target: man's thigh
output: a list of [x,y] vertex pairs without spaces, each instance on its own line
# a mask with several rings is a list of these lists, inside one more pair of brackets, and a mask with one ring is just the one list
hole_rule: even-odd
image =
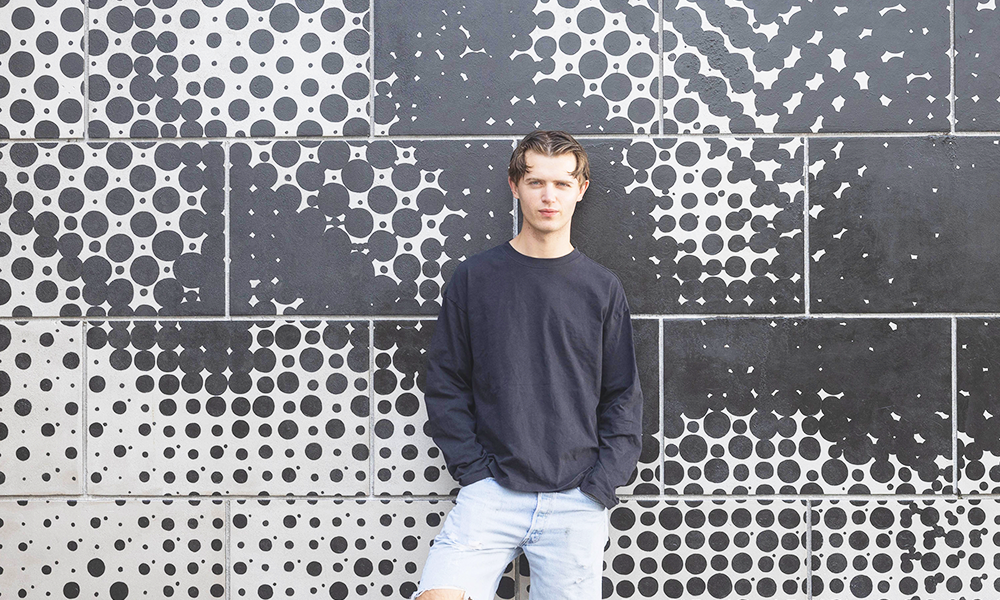
[[[454,508],[450,511],[441,530],[434,540],[423,569],[419,586],[414,598],[432,589],[444,600],[449,596],[474,600],[492,600],[505,566],[520,552],[519,547],[527,532],[535,506],[535,495],[508,490],[497,484],[491,477],[461,488]],[[420,600],[434,600],[428,596],[423,596]]]
[[529,597],[533,600],[600,600],[602,592],[603,556],[608,537],[608,509],[575,488],[556,494],[546,494],[552,501],[551,511],[547,515],[543,526],[531,536],[531,541],[523,547],[531,569]]

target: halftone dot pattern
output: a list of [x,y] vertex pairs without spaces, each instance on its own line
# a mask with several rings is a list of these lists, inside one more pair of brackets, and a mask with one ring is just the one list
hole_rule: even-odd
[[574,235],[584,253],[615,271],[623,281],[633,313],[673,313],[798,312],[802,308],[803,149],[801,139],[728,139],[706,138],[686,140],[671,139],[588,142],[586,146],[592,168],[592,183],[574,215]]
[[375,124],[377,134],[476,133],[521,134],[536,128],[567,130],[576,133],[658,133],[658,0],[619,0],[597,3],[572,0],[539,0],[530,4],[509,0],[485,3],[453,0],[438,3],[440,10],[412,11],[404,0],[384,0],[375,4],[376,20],[380,33],[375,39]]
[[89,133],[92,138],[363,135],[369,134],[369,75],[370,29],[369,0],[281,2],[270,0],[204,0],[198,3],[156,3],[140,6],[129,0],[89,0],[90,111]]
[[145,597],[168,598],[223,598],[226,594],[225,506],[222,500],[166,501],[137,500],[95,501],[36,501],[0,501],[0,598],[41,598],[122,600]]
[[805,598],[806,585],[806,505],[801,501],[719,500],[708,501],[624,501],[610,512],[610,537],[605,553],[603,598]]
[[956,129],[960,131],[996,131],[1000,126],[1000,54],[995,42],[1000,36],[1000,12],[994,0],[978,0],[967,2],[955,2],[955,55]]
[[83,346],[83,325],[78,322],[6,322],[0,323],[0,494],[78,494],[83,492],[83,431],[82,406],[83,374],[81,366]]
[[958,491],[964,494],[1000,494],[1000,467],[997,459],[1000,455],[1000,436],[998,426],[998,416],[1000,412],[1000,398],[997,393],[1000,374],[1000,324],[995,320],[982,320],[962,319],[957,322],[958,393],[957,404],[958,411],[957,424],[959,472]]
[[[515,50],[510,57],[515,61],[522,55],[530,56],[538,70],[531,79],[538,88],[537,97],[549,96],[553,88],[568,95],[563,101],[568,105],[573,97],[581,97],[573,103],[579,106],[601,103],[609,121],[629,120],[636,133],[656,133],[658,129],[657,107],[658,59],[656,51],[655,17],[646,0],[631,0],[619,3],[618,11],[609,13],[590,2],[574,3],[542,0],[535,5],[536,26],[530,33],[532,47],[525,51]],[[511,97],[511,103],[516,105],[520,98]],[[536,103],[534,96],[528,102]]]
[[103,494],[366,494],[369,488],[368,323],[364,321],[256,322],[135,322],[92,323],[87,332],[88,372],[89,492]]
[[637,319],[633,318],[631,324],[633,332],[633,341],[643,401],[642,449],[635,470],[626,484],[617,488],[616,494],[621,495],[639,494],[646,495],[658,495],[660,491],[660,459],[663,451],[662,442],[663,438],[660,427],[659,394],[661,383],[659,373],[659,321],[654,319]]
[[950,327],[948,320],[829,319],[664,321],[664,484],[669,493],[803,494],[952,493]]
[[[379,598],[409,598],[417,589],[420,575],[432,542],[455,503],[449,500],[427,501],[237,500],[233,506],[230,554],[233,567],[232,584],[233,597],[264,599],[282,597],[331,598],[335,600],[364,597]],[[513,563],[508,566],[499,586],[495,600],[511,600],[514,596]]]
[[224,153],[221,143],[53,143],[0,144],[0,314],[18,316],[102,316],[219,314],[224,310]]
[[427,321],[376,321],[374,333],[375,370],[373,374],[375,478],[375,494],[456,494],[459,486],[449,473],[442,453],[424,429],[427,419],[427,411],[423,400],[426,354],[434,329],[434,323]]
[[0,138],[50,138],[83,137],[84,109],[84,4],[83,0],[38,0],[33,2],[5,2],[0,11]]
[[461,259],[509,239],[511,228],[511,198],[503,166],[509,160],[512,141],[451,141],[389,142],[301,141],[233,144],[231,149],[232,223],[232,312],[236,314],[438,314],[441,288]]
[[814,503],[812,513],[812,594],[817,599],[888,598],[918,598],[928,600],[991,598],[1000,590],[995,564],[1000,560],[1000,547],[995,532],[1000,520],[1000,507],[995,500],[927,500],[914,501],[850,501],[827,500]]
[[663,0],[663,67],[664,133],[895,131],[949,130],[950,68],[949,64],[950,24],[947,2],[922,2],[918,0],[880,0],[869,2],[792,0],[780,3],[762,3],[751,0]]

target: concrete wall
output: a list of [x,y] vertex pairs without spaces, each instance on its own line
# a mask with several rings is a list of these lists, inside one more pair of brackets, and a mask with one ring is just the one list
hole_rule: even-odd
[[[578,133],[592,157],[592,184],[574,219],[573,245],[619,274],[628,293],[645,402],[643,457],[612,514],[603,596],[619,598],[992,598],[998,594],[1000,409],[1000,266],[998,174],[1000,159],[1000,13],[992,0],[753,1],[673,0],[404,1],[400,0],[29,0],[0,3],[0,532],[0,598],[400,598],[413,592],[428,548],[458,490],[423,427],[424,360],[444,284],[461,260],[516,235],[520,216],[504,177],[515,140],[536,127]],[[528,599],[529,565],[519,559],[501,581],[498,597]]]

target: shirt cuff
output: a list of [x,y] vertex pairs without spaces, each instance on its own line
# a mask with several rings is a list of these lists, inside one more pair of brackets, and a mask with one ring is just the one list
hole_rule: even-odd
[[604,472],[598,463],[587,475],[580,485],[580,490],[591,497],[610,510],[620,502],[613,489],[608,482],[599,476]]

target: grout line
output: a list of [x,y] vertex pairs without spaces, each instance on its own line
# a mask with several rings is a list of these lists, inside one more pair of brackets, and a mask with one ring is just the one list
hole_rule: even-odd
[[661,136],[664,131],[665,118],[664,113],[663,83],[664,73],[664,53],[662,45],[663,37],[663,23],[664,19],[663,12],[663,0],[659,0],[658,11],[659,37],[657,41],[657,47],[659,58],[658,98],[659,102],[659,128],[658,132]]
[[958,412],[958,403],[957,399],[958,395],[957,360],[957,319],[953,317],[951,320],[951,365],[952,419],[951,430],[952,438],[953,472],[952,476],[953,484],[953,493],[959,494],[959,461],[957,437],[957,429],[959,421]]
[[950,90],[949,94],[950,110],[949,115],[950,133],[955,135],[957,118],[956,109],[956,71],[955,67],[956,59],[956,29],[955,0],[950,0],[949,10],[950,24],[950,44],[949,53],[950,75]]
[[376,404],[373,389],[373,375],[375,364],[374,327],[374,320],[368,320],[369,332],[368,340],[369,348],[368,388],[367,392],[369,399],[369,429],[368,434],[369,456],[369,495],[375,497],[374,483],[376,475],[375,470],[375,460],[376,444],[374,432],[375,419],[374,414],[376,408]]
[[[0,323],[6,322],[23,323],[34,321],[53,321],[98,323],[111,322],[212,322],[216,321],[253,322],[338,321],[362,320],[377,321],[434,321],[438,316],[429,314],[421,315],[406,314],[392,315],[306,315],[291,314],[287,315],[266,315],[144,316],[36,316],[26,317],[0,316]],[[1000,319],[1000,313],[810,313],[735,313],[729,314],[721,313],[703,314],[637,313],[630,316],[634,320],[651,320],[662,319],[667,321],[712,320],[722,319],[731,320],[794,319],[823,320],[865,320],[889,319],[908,320],[961,318]]]
[[[116,142],[129,143],[167,143],[180,144],[188,142],[203,143],[219,142],[266,143],[282,141],[316,142],[331,141],[360,142],[370,143],[376,139],[402,143],[418,143],[424,141],[519,141],[524,135],[484,134],[433,134],[401,135],[368,136],[220,136],[206,137],[182,136],[170,138],[131,138],[127,137],[89,138],[71,136],[56,138],[17,138],[3,139],[3,143],[76,143],[87,141],[106,143]],[[660,134],[614,133],[601,134],[587,133],[573,133],[575,138],[582,141],[593,140],[599,141],[610,140],[734,139],[738,140],[757,139],[777,139],[790,140],[796,137],[846,139],[855,138],[904,138],[921,139],[948,136],[989,138],[1000,136],[1000,131],[969,131],[926,130],[907,132],[825,132],[819,133],[796,131],[773,133],[674,133],[667,135]]]
[[89,122],[90,116],[89,93],[90,62],[89,33],[90,23],[89,0],[83,0],[84,4],[83,53],[85,64],[83,87],[83,93],[84,99],[83,106],[82,141],[89,141]]
[[231,295],[230,287],[231,239],[231,208],[230,203],[231,199],[230,188],[231,184],[230,177],[231,166],[230,159],[230,154],[231,142],[224,142],[224,168],[225,172],[224,179],[224,237],[225,241],[224,246],[224,275],[225,279],[224,286],[224,312],[227,319],[231,317],[230,309]]
[[86,341],[88,326],[88,322],[83,322],[81,329],[81,351],[82,373],[81,402],[81,423],[82,437],[81,452],[83,487],[83,497],[89,497],[89,475],[87,467],[89,462],[88,449],[88,439],[89,435],[88,420],[88,392],[89,388],[88,375],[88,366],[87,345]]
[[224,533],[225,541],[225,596],[227,600],[231,599],[231,571],[232,573],[231,563],[231,500],[225,500],[225,529]]
[[812,510],[813,506],[811,501],[806,501],[806,520],[806,594],[807,600],[812,600],[813,596],[812,583],[812,578],[813,574],[812,569],[813,547],[812,540]]
[[659,475],[658,473],[660,495],[665,494],[666,490],[665,485],[665,459],[664,402],[665,398],[664,391],[664,323],[662,319],[658,323],[658,327],[659,333],[658,337],[659,389],[659,437],[658,441],[659,451]]
[[369,138],[374,138],[376,134],[374,113],[375,111],[375,67],[374,53],[375,39],[375,13],[374,8],[375,0],[369,0],[369,22],[371,30],[370,34],[369,63],[370,88],[369,97]]
[[811,309],[810,266],[810,249],[809,238],[810,232],[809,225],[810,215],[809,210],[810,208],[809,197],[810,188],[809,183],[809,142],[808,138],[803,138],[803,161],[804,193],[803,226],[804,267],[803,276],[803,296],[804,310],[806,315],[810,315]]
[[[650,495],[617,494],[620,499],[630,501],[674,501],[679,502],[754,501],[761,502],[784,501],[810,501],[814,502],[841,501],[871,502],[962,501],[1000,500],[1000,494],[897,494],[773,494],[759,495],[737,494],[672,494]],[[285,501],[289,500],[343,502],[349,501],[368,502],[395,501],[455,501],[456,495],[402,495],[398,494],[362,495],[326,495],[295,493],[276,495],[244,494],[210,495],[193,493],[172,495],[114,494],[92,494],[83,499],[93,501],[139,501],[143,500],[181,502],[236,501]],[[15,494],[0,494],[0,501],[14,501],[25,500],[38,501],[47,500],[62,501],[82,498],[77,494],[49,494],[45,495]]]

